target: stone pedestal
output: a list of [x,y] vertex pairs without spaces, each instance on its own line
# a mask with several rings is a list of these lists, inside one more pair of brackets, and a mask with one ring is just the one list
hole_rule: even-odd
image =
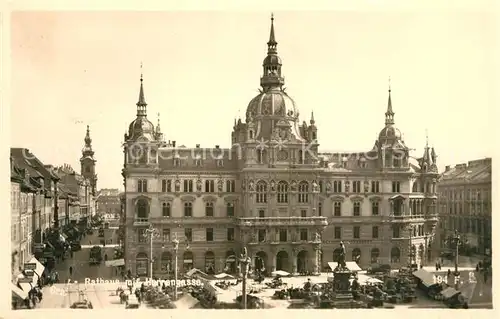
[[334,297],[333,302],[335,308],[351,308],[352,303],[353,299],[353,296],[349,289],[350,289],[350,282],[351,272],[347,270],[339,270],[334,272],[334,277],[333,281],[334,289],[333,293]]

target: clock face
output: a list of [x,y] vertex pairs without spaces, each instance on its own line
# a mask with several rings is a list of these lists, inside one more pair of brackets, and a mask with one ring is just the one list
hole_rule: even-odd
[[288,157],[288,153],[284,150],[282,150],[278,152],[277,157],[279,161],[283,161],[287,159]]

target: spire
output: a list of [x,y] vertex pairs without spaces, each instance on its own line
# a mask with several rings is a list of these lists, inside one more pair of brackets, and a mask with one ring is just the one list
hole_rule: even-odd
[[89,125],[87,125],[86,134],[84,140],[84,146],[82,150],[82,153],[83,157],[90,156],[91,158],[94,154],[91,143],[92,143],[92,140],[90,136],[90,130]]
[[260,82],[261,86],[265,92],[271,89],[282,89],[284,82],[284,78],[282,77],[281,70],[282,63],[280,58],[277,54],[277,42],[275,38],[274,25],[274,17],[275,16],[271,15],[271,27],[269,40],[267,44],[268,48],[267,56],[263,62],[263,75]]
[[275,15],[271,14],[271,24],[269,40],[267,44],[268,44],[268,54],[277,54],[277,50],[276,49],[277,43],[275,38],[274,23],[274,16]]
[[137,104],[137,116],[142,116],[146,117],[147,115],[147,113],[146,108],[147,104],[145,100],[144,94],[143,83],[142,64],[141,62],[141,70],[140,83],[140,87],[139,98]]
[[89,125],[87,125],[86,135],[84,140],[85,144],[85,146],[89,146],[90,148],[92,140],[90,137],[90,132]]
[[156,131],[157,133],[161,133],[160,122],[160,114],[158,111],[157,116],[157,122]]
[[394,123],[394,113],[392,108],[391,89],[391,84],[390,82],[391,80],[389,76],[389,82],[388,97],[388,101],[387,110],[385,114],[385,125],[393,125]]
[[314,113],[312,110],[311,113],[310,124],[313,125],[315,124]]

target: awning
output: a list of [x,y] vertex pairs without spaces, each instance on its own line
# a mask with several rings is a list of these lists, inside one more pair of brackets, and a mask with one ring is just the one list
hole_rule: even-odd
[[360,285],[373,284],[379,283],[383,283],[384,282],[378,279],[362,274],[358,274],[358,282]]
[[422,268],[414,272],[413,273],[414,276],[421,280],[422,284],[426,286],[427,287],[437,284],[434,279],[434,277],[433,275]]
[[36,279],[33,277],[26,277],[21,274],[18,277],[18,284],[25,293],[29,293],[33,287],[34,285],[33,280],[36,284]]
[[273,276],[287,277],[291,274],[287,272],[282,270],[276,270],[278,271],[274,271],[270,274]]
[[214,276],[214,277],[218,279],[234,279],[234,276],[224,273],[221,273]]
[[113,267],[124,266],[125,264],[124,259],[116,259],[114,260],[110,260],[105,262],[105,265],[108,267]]
[[28,292],[26,292],[21,289],[14,284],[12,282],[11,285],[12,294],[22,299],[24,299],[28,298]]
[[446,299],[450,298],[460,293],[460,292],[455,289],[453,287],[449,287],[440,292],[440,294]]
[[45,269],[45,267],[34,257],[30,259],[29,263],[33,263],[36,264],[36,268],[34,270],[37,276],[40,277],[41,277]]
[[186,275],[188,278],[194,275],[195,274],[199,273],[200,274],[206,278],[208,277],[208,275],[200,270],[196,268],[194,268],[190,270],[186,273]]
[[[353,261],[348,261],[350,262],[346,262],[346,266],[349,271],[362,271],[362,270],[358,265],[357,263]],[[328,266],[330,267],[332,271],[337,267],[338,263],[336,262],[328,262]]]

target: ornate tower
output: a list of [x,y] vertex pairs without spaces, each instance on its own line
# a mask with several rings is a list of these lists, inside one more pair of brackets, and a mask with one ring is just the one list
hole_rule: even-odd
[[97,189],[97,175],[95,171],[95,165],[96,161],[94,158],[94,152],[92,149],[92,140],[90,136],[90,130],[88,124],[86,134],[84,141],[84,146],[82,150],[82,156],[80,160],[81,166],[81,175],[89,181],[90,183],[92,195],[95,196]]

